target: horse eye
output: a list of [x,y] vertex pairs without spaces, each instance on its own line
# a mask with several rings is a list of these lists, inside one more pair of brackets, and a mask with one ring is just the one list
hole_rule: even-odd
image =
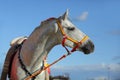
[[72,31],[76,29],[73,27],[68,27],[67,29]]

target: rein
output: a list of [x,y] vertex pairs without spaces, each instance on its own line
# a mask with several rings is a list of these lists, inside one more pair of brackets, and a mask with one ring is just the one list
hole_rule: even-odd
[[[55,18],[51,18],[47,20],[51,20],[55,19],[58,26],[63,36],[63,38],[62,43],[61,43],[64,48],[66,49],[67,53],[67,54],[62,55],[62,56],[50,64],[46,66],[43,67],[43,69],[38,70],[33,73],[25,78],[24,80],[28,80],[32,78],[33,78],[38,75],[43,71],[47,69],[61,60],[65,58],[71,54],[75,51],[76,51],[77,48],[84,42],[88,39],[88,36],[86,36],[80,41],[78,41],[66,35],[62,27],[60,20],[59,20]],[[66,45],[65,47],[65,41],[68,40],[76,44],[75,48],[74,46],[73,49],[71,51],[67,49]]]

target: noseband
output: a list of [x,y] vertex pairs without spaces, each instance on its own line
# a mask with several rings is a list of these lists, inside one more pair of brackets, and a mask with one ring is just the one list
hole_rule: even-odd
[[[66,34],[63,29],[63,28],[59,19],[55,18],[50,18],[48,19],[47,20],[47,21],[56,20],[56,22],[60,30],[63,37],[62,43],[61,43],[64,48],[66,49],[67,53],[68,54],[65,54],[58,59],[56,60],[52,63],[47,66],[44,66],[44,68],[36,71],[25,78],[25,80],[28,80],[32,78],[33,80],[35,77],[35,76],[39,75],[41,72],[47,69],[56,63],[63,59],[69,55],[73,52],[77,50],[76,49],[80,47],[80,45],[88,39],[88,36],[84,36],[82,40],[80,41],[78,41],[66,35]],[[66,40],[68,40],[74,43],[75,44],[77,45],[71,49],[73,50],[69,51],[65,45]]]

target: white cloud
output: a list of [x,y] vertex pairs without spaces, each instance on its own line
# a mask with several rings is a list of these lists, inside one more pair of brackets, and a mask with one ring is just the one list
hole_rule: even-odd
[[88,79],[89,80],[108,80],[108,78],[104,76],[98,76],[100,77],[96,77]]
[[108,64],[108,69],[110,69],[110,71],[120,71],[120,64],[110,64],[109,66]]
[[79,16],[75,19],[77,20],[82,21],[85,21],[86,20],[88,16],[88,12],[86,11],[84,12]]
[[108,70],[109,69],[111,71],[120,71],[120,65],[118,64],[108,64],[110,65],[103,63],[99,64],[88,65],[84,65],[70,66],[53,66],[52,69],[61,70],[84,70],[88,71],[101,70]]

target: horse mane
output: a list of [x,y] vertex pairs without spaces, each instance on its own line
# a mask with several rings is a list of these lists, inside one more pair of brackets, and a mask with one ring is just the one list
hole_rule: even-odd
[[52,17],[50,18],[49,18],[41,22],[41,24],[45,24],[51,21],[52,20],[56,20],[58,18]]

